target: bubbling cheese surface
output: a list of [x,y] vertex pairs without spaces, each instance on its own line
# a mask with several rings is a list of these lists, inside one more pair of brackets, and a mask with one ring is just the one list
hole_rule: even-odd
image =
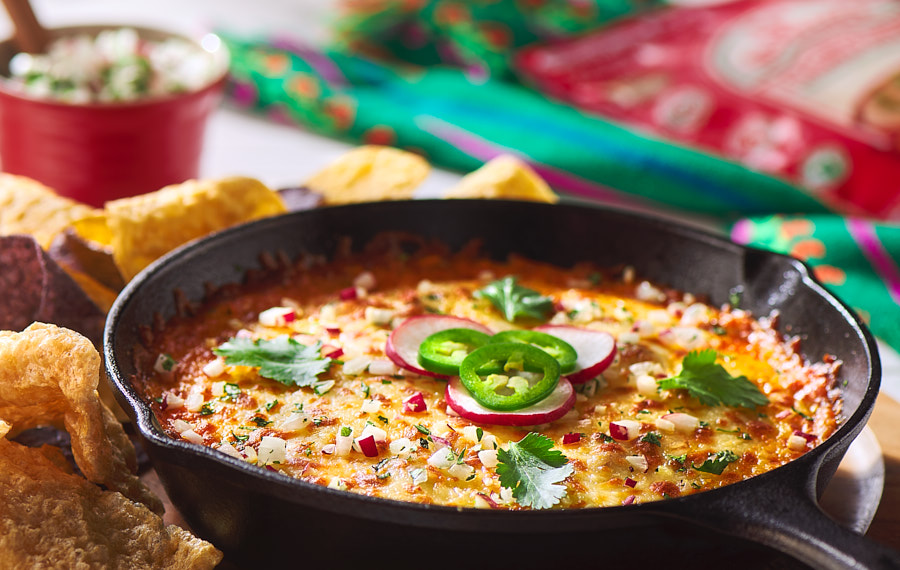
[[[416,254],[366,254],[315,265],[304,260],[278,277],[214,296],[195,315],[171,319],[145,346],[141,373],[135,380],[168,435],[210,447],[256,466],[343,491],[404,501],[468,507],[523,509],[509,489],[500,485],[497,451],[533,432],[548,437],[573,467],[556,508],[610,506],[661,500],[716,488],[771,470],[806,453],[836,430],[841,404],[834,382],[840,363],[827,356],[814,365],[800,358],[796,341],[782,338],[775,329],[777,316],[757,320],[737,308],[708,306],[692,296],[643,281],[629,268],[603,270],[585,265],[566,269],[514,257],[505,262],[492,261],[465,250],[456,254],[427,250]],[[473,319],[496,332],[553,323],[606,331],[617,339],[617,358],[599,377],[579,386],[574,408],[557,422],[524,428],[473,423],[456,415],[444,400],[446,382],[401,370],[384,355],[391,331],[409,317],[428,313],[453,315]],[[259,368],[227,365],[212,350],[232,338],[273,339],[287,334],[305,346],[322,342],[321,354],[336,356],[315,387],[289,386],[260,376]],[[658,390],[656,380],[676,376],[687,353],[701,349],[716,350],[718,361],[732,376],[746,376],[770,401],[753,409],[703,405],[684,389]],[[489,301],[473,294],[492,281],[509,275],[553,300],[554,310],[546,321],[527,319],[508,322]],[[610,437],[610,422],[637,422],[639,436],[624,442]],[[703,469],[703,464],[727,451],[733,459],[719,475]],[[373,433],[378,454],[369,458],[353,440]],[[426,410],[413,411],[403,402],[421,393]]]

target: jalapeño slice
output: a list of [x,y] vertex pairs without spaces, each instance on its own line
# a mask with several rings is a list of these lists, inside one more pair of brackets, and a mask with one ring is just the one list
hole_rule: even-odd
[[491,336],[476,330],[465,328],[452,328],[435,333],[425,338],[419,347],[418,354],[419,364],[427,370],[441,374],[453,376],[458,375],[460,363],[474,350],[487,344]]
[[496,334],[491,337],[491,343],[522,343],[534,346],[549,354],[557,360],[560,366],[560,373],[565,374],[574,369],[577,358],[576,350],[567,342],[555,336],[543,332],[532,330],[508,330]]
[[513,411],[529,406],[547,397],[557,386],[560,376],[559,364],[555,358],[542,350],[528,344],[518,343],[491,343],[472,351],[462,362],[459,367],[459,378],[475,400],[485,407],[500,411]]

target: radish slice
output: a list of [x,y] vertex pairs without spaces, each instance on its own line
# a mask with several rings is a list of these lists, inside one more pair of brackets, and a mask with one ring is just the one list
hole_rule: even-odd
[[612,438],[618,441],[629,441],[634,439],[640,435],[641,427],[641,423],[637,421],[625,419],[625,420],[612,421],[609,425],[609,433]]
[[508,412],[502,412],[484,407],[474,399],[458,377],[454,377],[448,382],[445,392],[445,399],[450,407],[458,413],[461,417],[477,423],[516,426],[526,426],[537,425],[552,422],[562,417],[575,405],[575,393],[570,382],[564,379],[560,379],[559,384],[546,398],[530,406],[519,410]]
[[479,323],[468,319],[444,315],[422,315],[409,318],[393,331],[386,342],[385,353],[394,363],[403,368],[418,374],[447,380],[449,376],[426,370],[418,365],[418,355],[419,347],[424,340],[431,335],[441,331],[453,328],[465,328],[479,331],[489,335],[493,334],[491,330]]
[[565,376],[572,384],[581,384],[589,381],[605,370],[612,362],[616,353],[616,342],[614,337],[607,332],[565,325],[542,325],[534,329],[557,337],[570,344],[577,352],[575,367],[572,372]]

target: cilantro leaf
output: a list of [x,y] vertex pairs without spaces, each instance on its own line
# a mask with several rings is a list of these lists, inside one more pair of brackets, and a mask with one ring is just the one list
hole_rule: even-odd
[[547,437],[531,432],[518,442],[510,442],[508,451],[501,448],[498,452],[499,463],[496,470],[500,477],[501,486],[512,489],[514,496],[520,504],[537,509],[551,508],[566,494],[565,486],[557,484],[572,474],[573,468],[566,457],[560,451],[552,449],[553,441]]
[[698,471],[709,473],[717,475],[721,475],[724,470],[729,464],[738,460],[739,458],[736,454],[729,450],[717,452],[714,456],[707,458],[701,466],[693,465],[693,468]]
[[709,349],[701,351],[694,351],[685,356],[680,373],[673,377],[656,381],[660,389],[686,389],[704,405],[711,406],[721,405],[751,408],[768,403],[767,397],[761,393],[758,387],[744,376],[735,377],[729,374],[725,368],[715,362],[718,355],[714,350]]
[[545,319],[553,309],[553,301],[548,297],[540,295],[537,291],[518,285],[514,276],[508,276],[493,282],[475,292],[476,298],[488,298],[502,314],[507,321],[512,322],[519,316],[530,317],[537,319]]
[[332,359],[320,357],[321,342],[306,346],[287,336],[281,336],[271,340],[239,338],[232,338],[213,350],[214,353],[225,358],[225,364],[258,367],[260,376],[278,381],[286,385],[310,386],[317,382],[317,376],[329,369]]

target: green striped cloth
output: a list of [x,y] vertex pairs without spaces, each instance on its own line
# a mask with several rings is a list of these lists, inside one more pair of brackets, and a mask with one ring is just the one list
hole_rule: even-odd
[[526,161],[559,192],[570,196],[623,207],[676,211],[712,217],[736,241],[794,255],[810,263],[817,277],[868,321],[875,334],[900,351],[900,225],[843,217],[800,188],[735,163],[632,130],[550,100],[512,80],[507,67],[509,53],[525,43],[593,28],[611,19],[650,7],[655,3],[632,0],[580,0],[576,1],[474,0],[465,3],[442,0],[368,0],[339,23],[340,43],[328,49],[314,49],[281,39],[236,37],[222,34],[232,53],[230,101],[323,134],[352,142],[391,145],[420,153],[437,165],[467,173],[501,153],[514,153]]

